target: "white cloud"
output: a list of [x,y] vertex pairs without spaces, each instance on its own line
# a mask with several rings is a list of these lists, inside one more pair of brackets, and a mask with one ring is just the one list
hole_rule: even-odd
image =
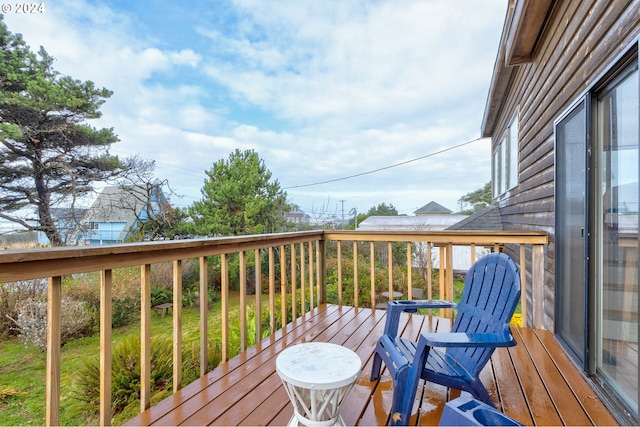
[[[477,138],[506,6],[494,0],[410,0],[350,1],[330,0],[318,2],[244,0],[184,5],[197,19],[185,22],[181,16],[169,14],[162,20],[163,5],[144,1],[116,6],[96,0],[64,0],[48,5],[46,14],[35,16],[5,15],[10,31],[23,33],[27,42],[36,47],[42,44],[56,59],[55,68],[65,74],[96,83],[115,92],[104,106],[100,126],[113,127],[122,141],[113,146],[115,151],[156,159],[159,177],[169,179],[178,192],[197,199],[205,170],[237,148],[256,150],[283,186],[292,187],[344,177],[407,161]],[[289,197],[304,208],[344,199],[362,211],[383,202],[391,203],[408,214],[432,199],[454,210],[457,198],[490,180],[489,144],[485,141],[374,174],[317,186],[289,188]],[[145,2],[156,14],[141,14]]]

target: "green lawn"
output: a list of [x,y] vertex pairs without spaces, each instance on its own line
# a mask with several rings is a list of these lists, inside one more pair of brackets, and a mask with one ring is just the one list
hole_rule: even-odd
[[[33,347],[26,347],[15,338],[0,342],[0,425],[45,425],[45,398],[46,354]],[[98,425],[97,416],[87,414],[84,404],[73,397],[74,378],[84,365],[85,361],[99,356],[99,334],[73,341],[63,347],[61,353],[61,417],[60,421],[62,425]],[[199,309],[185,308],[183,312],[183,348],[194,347],[197,353],[199,346]],[[153,337],[160,336],[172,337],[172,316],[168,315],[164,318],[152,314],[151,332]],[[211,338],[220,330],[220,303],[215,303],[210,307],[208,324]],[[139,323],[113,330],[113,346],[128,335],[139,334],[140,327]],[[230,307],[238,306],[238,296],[230,298]]]

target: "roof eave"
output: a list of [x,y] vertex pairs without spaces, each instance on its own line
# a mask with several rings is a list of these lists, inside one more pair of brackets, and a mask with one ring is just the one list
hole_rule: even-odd
[[494,134],[497,120],[504,104],[512,82],[512,78],[517,66],[533,61],[535,51],[543,29],[550,13],[555,0],[522,0],[511,2],[506,14],[498,52],[495,63],[481,128],[481,137],[490,137]]

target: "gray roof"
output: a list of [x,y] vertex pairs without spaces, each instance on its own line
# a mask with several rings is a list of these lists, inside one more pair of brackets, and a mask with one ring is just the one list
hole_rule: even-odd
[[432,201],[413,212],[416,215],[422,215],[443,214],[451,214],[452,211],[434,201]]
[[446,229],[449,230],[480,230],[499,231],[503,230],[501,217],[498,205],[491,204],[486,207],[476,212],[459,222]]

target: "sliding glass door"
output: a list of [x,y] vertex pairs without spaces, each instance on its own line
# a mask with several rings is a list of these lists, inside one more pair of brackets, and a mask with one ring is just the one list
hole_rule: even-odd
[[638,272],[640,169],[639,89],[637,63],[626,69],[599,92],[595,99],[595,111],[597,159],[597,175],[592,178],[597,181],[595,198],[594,245],[596,260],[594,274],[596,326],[595,355],[596,373],[600,380],[638,416]]
[[555,122],[556,155],[555,198],[555,331],[575,361],[594,377],[608,395],[636,420],[638,416],[638,278],[640,236],[639,231],[640,171],[640,92],[637,52],[624,60],[617,69]]

